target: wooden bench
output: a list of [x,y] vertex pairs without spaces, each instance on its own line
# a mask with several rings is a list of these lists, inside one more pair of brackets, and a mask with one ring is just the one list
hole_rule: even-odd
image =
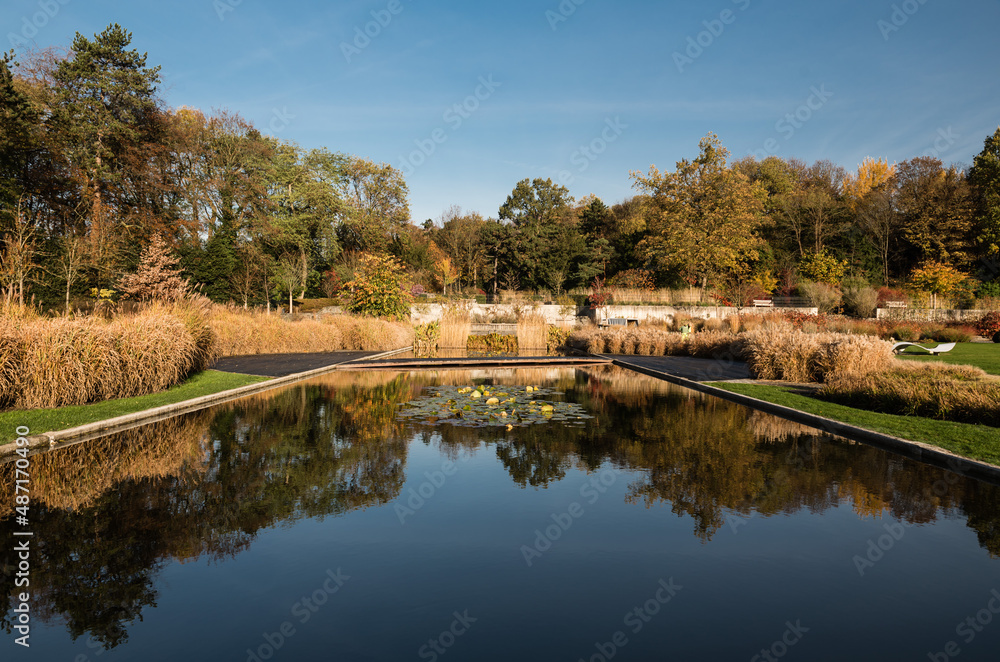
[[754,299],[753,302],[754,307],[774,307],[773,300],[767,299]]
[[609,318],[604,322],[603,326],[639,326],[639,320],[635,318]]
[[907,308],[907,301],[885,301],[885,308]]

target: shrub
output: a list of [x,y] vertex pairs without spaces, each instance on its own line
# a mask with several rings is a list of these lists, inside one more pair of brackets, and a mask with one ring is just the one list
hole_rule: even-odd
[[409,307],[413,297],[408,288],[404,288],[403,277],[404,271],[402,265],[391,256],[365,254],[360,257],[361,265],[353,280],[349,284],[350,292],[346,310],[364,316],[379,317],[400,320],[409,317]]
[[827,333],[805,334],[784,326],[768,325],[756,331],[745,334],[747,359],[750,370],[758,379],[800,382],[824,382],[831,374],[864,374],[872,370],[881,370],[892,363],[891,344],[874,338],[863,336]]
[[991,337],[1000,331],[1000,312],[993,311],[986,314],[976,321],[975,326],[978,333],[985,337]]
[[841,303],[841,292],[835,286],[822,282],[815,282],[807,281],[799,284],[799,291],[801,295],[809,301],[811,306],[818,308],[820,313],[829,313],[836,309]]
[[878,301],[878,292],[864,281],[859,279],[851,279],[845,282],[842,296],[845,313],[862,318],[869,318],[874,317]]

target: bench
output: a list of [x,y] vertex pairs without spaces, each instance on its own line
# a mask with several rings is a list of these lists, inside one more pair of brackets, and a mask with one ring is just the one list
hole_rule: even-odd
[[639,320],[635,318],[608,318],[602,326],[639,326]]
[[767,299],[754,299],[753,302],[754,307],[774,307],[773,300]]
[[911,346],[920,348],[933,355],[935,355],[950,351],[956,346],[956,343],[950,343],[940,344],[936,347],[932,348],[928,348],[913,342],[896,342],[892,349],[893,353],[897,354]]
[[884,305],[887,308],[907,308],[907,301],[886,301]]

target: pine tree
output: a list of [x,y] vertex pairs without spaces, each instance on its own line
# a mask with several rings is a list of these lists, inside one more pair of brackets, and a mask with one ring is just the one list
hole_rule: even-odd
[[127,297],[143,300],[175,300],[183,297],[189,290],[189,281],[180,277],[181,272],[177,267],[178,259],[172,255],[169,248],[161,235],[155,235],[150,244],[142,253],[139,266],[136,273],[123,276],[118,286]]

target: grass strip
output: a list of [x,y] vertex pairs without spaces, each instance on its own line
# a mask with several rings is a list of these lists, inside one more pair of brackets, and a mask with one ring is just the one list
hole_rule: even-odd
[[0,413],[0,430],[7,432],[7,436],[12,436],[16,426],[27,426],[31,435],[66,429],[196,398],[268,380],[264,377],[207,370],[195,374],[185,381],[162,392],[135,397],[105,401],[86,405],[78,405],[52,409],[14,410]]
[[918,417],[887,414],[863,410],[832,403],[791,391],[792,387],[738,383],[715,382],[710,385],[736,393],[828,418],[859,427],[909,440],[922,442],[942,448],[965,457],[1000,465],[1000,429],[987,426],[936,420]]
[[[936,356],[932,356],[918,349],[910,347],[896,357],[909,361],[934,362],[976,366],[991,374],[1000,375],[1000,344],[988,343],[959,343],[953,350]],[[929,345],[933,343],[925,343]]]

